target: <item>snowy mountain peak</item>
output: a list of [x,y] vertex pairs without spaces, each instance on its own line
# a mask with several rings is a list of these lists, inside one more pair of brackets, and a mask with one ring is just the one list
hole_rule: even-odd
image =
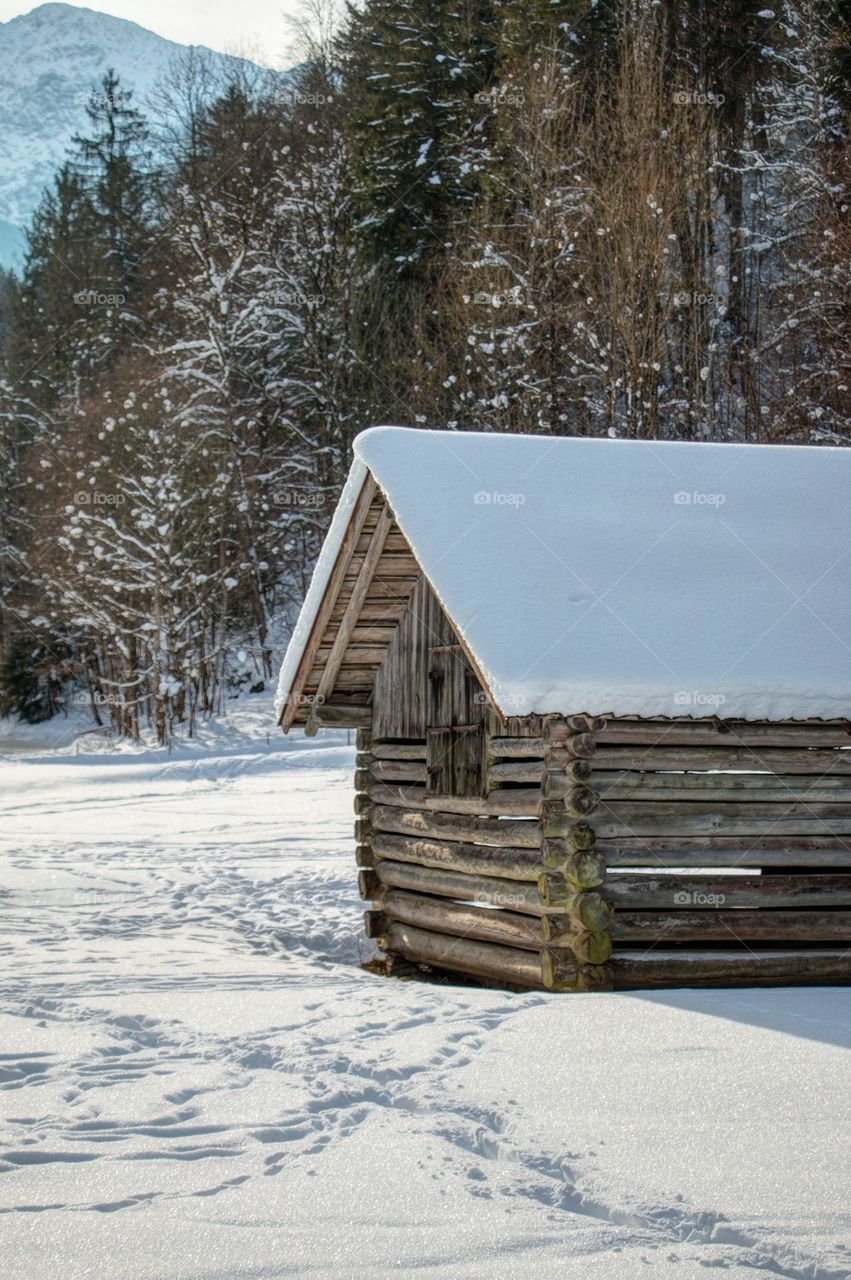
[[[44,189],[63,160],[72,135],[84,125],[86,101],[108,67],[113,67],[140,105],[160,74],[186,47],[162,37],[136,23],[92,10],[62,3],[48,3],[0,24],[0,263],[7,265],[19,256],[22,243],[21,228],[27,222]],[[211,59],[226,61],[226,55],[208,51]]]

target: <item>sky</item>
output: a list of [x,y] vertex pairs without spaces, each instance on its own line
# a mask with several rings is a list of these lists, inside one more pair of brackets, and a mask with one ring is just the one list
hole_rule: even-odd
[[[202,44],[219,51],[244,53],[276,66],[286,62],[286,51],[289,40],[284,15],[300,12],[300,0],[101,0],[90,0],[84,7],[134,21],[170,39],[186,44]],[[30,0],[0,0],[0,23],[39,7]]]

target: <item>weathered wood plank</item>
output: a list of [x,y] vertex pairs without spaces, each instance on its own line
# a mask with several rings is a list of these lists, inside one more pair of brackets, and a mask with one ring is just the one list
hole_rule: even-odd
[[376,759],[369,768],[372,778],[376,781],[386,783],[394,783],[409,782],[425,784],[427,776],[426,760],[390,760]]
[[466,874],[537,883],[541,870],[541,857],[539,848],[523,848],[515,846],[486,846],[377,831],[371,837],[371,846],[377,858],[405,862]]
[[759,951],[750,948],[739,951],[680,951],[666,952],[655,949],[647,951],[615,951],[611,964],[616,989],[636,989],[656,987],[739,986],[851,983],[851,952],[847,949],[825,949],[802,951]]
[[[394,522],[386,540],[386,549],[389,553],[406,554],[410,556],[412,553],[408,542]],[[376,527],[377,519],[373,517],[368,519],[355,547],[354,555],[364,555],[369,547],[369,534]]]
[[[709,805],[720,803],[752,804],[759,803],[812,804],[818,803],[851,804],[851,776],[816,778],[798,775],[747,774],[741,773],[595,773],[588,784],[607,803],[627,802],[656,803],[667,801]],[[569,787],[566,782],[561,789],[564,795]]]
[[[394,631],[408,606],[408,596],[403,596],[391,601],[385,598],[377,599],[368,595],[363,605],[359,616],[357,629],[371,631],[376,628]],[[332,614],[329,626],[329,633],[333,627],[338,626],[344,612],[345,602],[340,600]]]
[[519,737],[491,736],[488,743],[489,754],[495,758],[535,758],[540,759],[542,769],[545,750],[544,740],[540,737],[527,738]]
[[465,815],[421,809],[407,809],[393,806],[375,805],[371,812],[371,820],[375,830],[429,839],[448,840],[498,847],[509,846],[521,848],[540,849],[540,828],[537,822]]
[[[418,563],[412,555],[404,552],[384,552],[376,565],[375,574],[376,578],[395,579],[405,578],[414,579],[419,576],[420,570]],[[348,578],[356,577],[360,572],[367,558],[368,551],[366,555],[354,553],[349,564],[347,574]]]
[[609,720],[597,733],[599,744],[634,743],[646,745],[667,746],[678,744],[716,746],[726,743],[736,746],[851,746],[851,721],[756,722],[733,720]]
[[767,907],[851,907],[851,875],[774,875],[738,876],[708,875],[632,875],[610,869],[604,892],[618,910],[640,909],[726,906],[730,908]]
[[[353,632],[341,660],[341,669],[354,668],[365,671],[378,667],[383,660],[386,650],[385,645],[367,640],[356,641]],[[334,643],[340,631],[329,643],[321,645],[317,653],[316,669],[324,670],[333,653]]]
[[537,817],[541,801],[541,792],[535,789],[499,790],[486,797],[429,795],[424,787],[413,784],[406,786],[395,786],[375,782],[368,789],[369,797],[377,804],[461,814],[524,817]]
[[[826,804],[715,804],[707,801],[702,804],[678,803],[652,803],[643,807],[622,802],[602,804],[594,816],[594,828],[600,841],[615,838],[695,836],[720,835],[758,837],[767,831],[780,836],[803,835],[831,835],[840,844],[840,837],[851,836],[851,815],[846,807]],[[568,830],[571,819],[564,817],[557,830],[548,825],[548,834],[559,835]]]
[[[395,602],[401,602],[403,612],[417,580],[409,576],[402,578],[373,578],[364,604],[373,608],[380,617],[389,617]],[[347,589],[352,589],[356,578],[347,578],[344,584]],[[367,616],[362,612],[361,619]]]
[[708,868],[770,866],[830,867],[838,870],[851,864],[851,850],[840,840],[831,836],[802,836],[786,838],[775,836],[757,836],[744,840],[734,837],[703,836],[691,839],[680,837],[657,837],[646,839],[605,840],[597,847],[609,867],[703,867]]
[[315,718],[319,726],[350,729],[367,728],[372,724],[372,710],[367,706],[343,705],[331,703],[326,703],[316,707]]
[[543,989],[540,959],[537,953],[491,943],[451,937],[405,924],[393,923],[379,942],[382,949],[415,961],[450,971],[537,989]]
[[838,749],[834,750],[742,747],[734,744],[715,747],[697,746],[692,748],[659,746],[645,747],[598,745],[593,761],[595,774],[601,770],[673,770],[677,771],[732,770],[748,770],[785,775],[790,774],[851,774],[851,751]]
[[407,742],[389,742],[378,740],[373,741],[372,751],[377,760],[413,760],[425,762],[427,749],[425,739]]
[[[488,769],[489,787],[526,783],[540,787],[544,772],[543,761],[533,760],[491,760]],[[587,782],[592,778],[592,762],[586,759],[573,759],[561,770],[566,778],[572,779],[574,783]],[[600,777],[606,778],[609,776],[604,774]]]
[[517,880],[501,879],[492,875],[473,875],[415,864],[383,859],[377,862],[375,869],[376,882],[391,888],[397,888],[470,902],[488,902],[499,907],[537,916],[560,911],[558,907],[548,908],[543,904],[536,884]]
[[[344,666],[338,669],[334,685],[333,700],[337,700],[342,696],[349,697],[361,691],[369,695],[372,690],[378,667],[350,667]],[[317,666],[310,674],[308,684],[309,688],[319,688],[325,669]]]
[[376,901],[376,907],[390,920],[445,934],[518,947],[527,950],[540,951],[543,941],[541,918],[508,911],[471,906],[443,900],[412,892],[394,889],[384,889]]
[[710,942],[757,941],[825,943],[851,942],[851,911],[829,910],[710,909],[659,911],[627,911],[618,907],[609,929],[616,944],[699,941]]

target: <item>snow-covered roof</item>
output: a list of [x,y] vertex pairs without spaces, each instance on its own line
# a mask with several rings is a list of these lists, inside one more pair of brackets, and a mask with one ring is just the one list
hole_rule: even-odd
[[[719,716],[755,719],[851,716],[851,449],[647,442],[487,434],[377,427],[356,438],[354,466],[340,506],[349,511],[368,468],[383,491],[399,526],[499,707],[506,716],[549,712],[652,716]],[[281,673],[280,699],[286,697],[342,536],[343,517],[333,525]]]

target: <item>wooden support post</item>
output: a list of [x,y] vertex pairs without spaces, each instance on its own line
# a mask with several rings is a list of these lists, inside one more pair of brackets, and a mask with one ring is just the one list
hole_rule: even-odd
[[595,847],[596,839],[593,826],[585,820],[599,805],[599,796],[589,787],[577,784],[573,770],[578,759],[593,765],[595,734],[604,728],[604,721],[586,716],[552,717],[544,719],[543,732],[544,768],[542,779],[541,831],[543,872],[539,881],[539,891],[546,906],[564,906],[565,916],[545,917],[541,924],[547,946],[542,953],[542,974],[545,986],[557,990],[610,989],[611,976],[604,966],[612,953],[612,941],[609,929],[612,907],[596,889],[605,881],[605,861]]

